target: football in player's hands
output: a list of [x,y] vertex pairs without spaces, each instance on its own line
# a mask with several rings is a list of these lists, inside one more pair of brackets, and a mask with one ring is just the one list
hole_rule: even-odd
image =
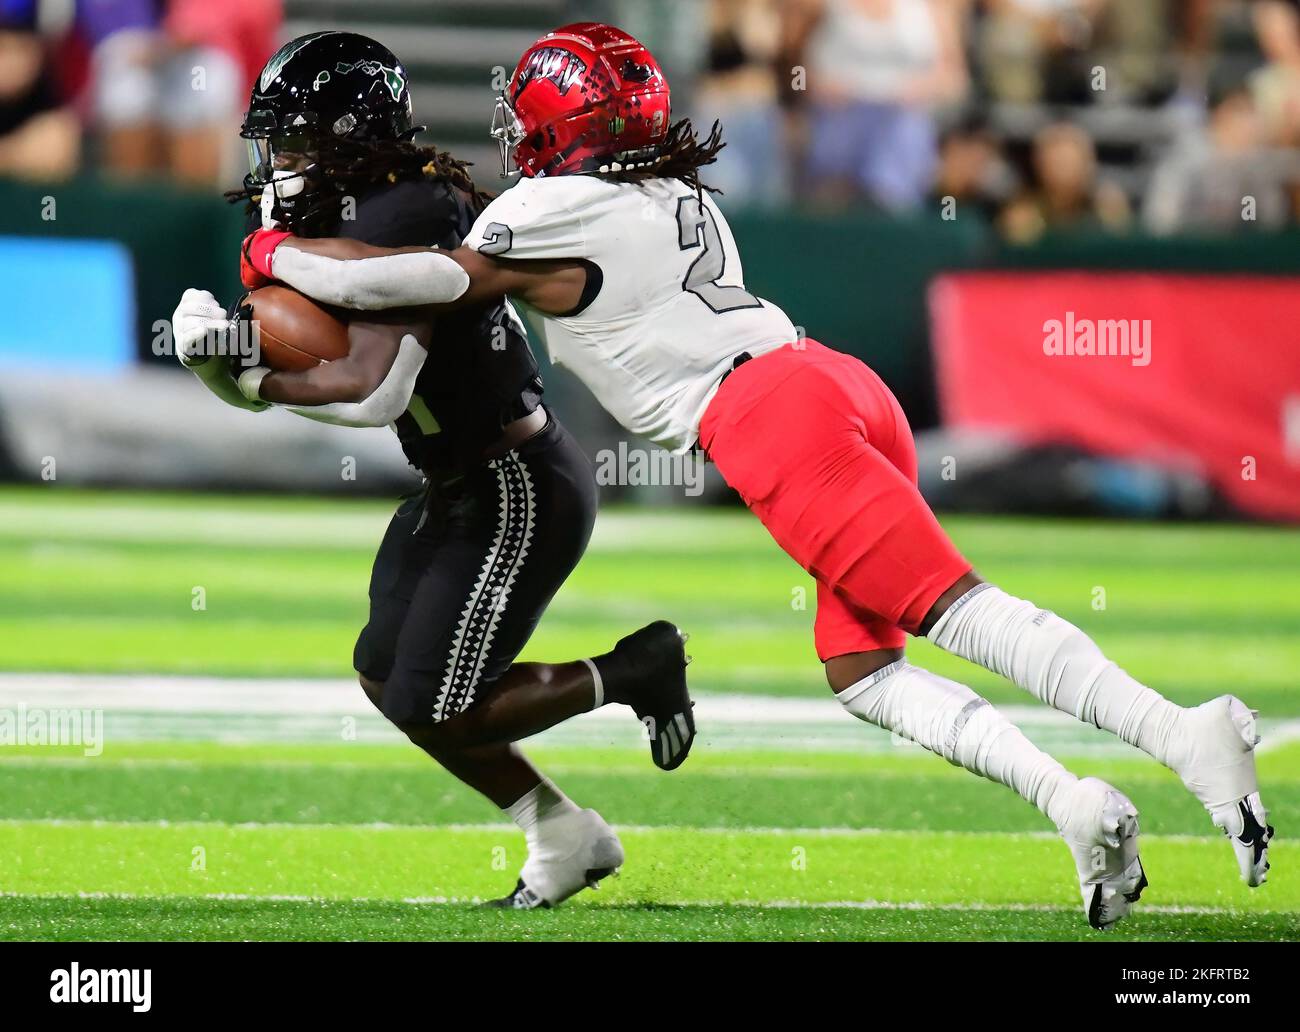
[[303,371],[321,363],[346,357],[349,350],[347,323],[336,312],[285,286],[271,285],[251,291],[240,304],[240,318],[250,319],[256,330],[255,340],[261,352],[257,364],[279,371]]

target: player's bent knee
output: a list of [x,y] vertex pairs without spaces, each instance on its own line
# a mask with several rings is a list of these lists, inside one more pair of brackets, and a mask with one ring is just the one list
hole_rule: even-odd
[[888,665],[904,658],[905,653],[902,648],[896,649],[881,649],[842,655],[827,660],[824,665],[824,671],[829,685],[833,692],[838,694]]
[[459,750],[489,743],[493,739],[485,733],[476,711],[471,709],[457,714],[446,719],[425,725],[427,739],[440,748],[448,750]]
[[397,725],[410,741],[436,758],[460,752],[484,743],[468,722],[454,718],[446,721],[411,722]]
[[961,577],[937,599],[916,630],[918,636],[925,637],[952,605],[974,588],[984,582],[981,577],[972,570]]
[[388,683],[379,685],[383,691],[381,713],[416,745],[433,754],[458,751],[483,744],[487,741],[477,709],[473,707],[450,713],[426,697],[424,702],[418,701],[402,690],[401,685],[390,679]]

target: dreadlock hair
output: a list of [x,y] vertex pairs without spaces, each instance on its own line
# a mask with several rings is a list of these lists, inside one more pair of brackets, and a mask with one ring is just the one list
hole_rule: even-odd
[[721,138],[721,122],[715,121],[708,136],[701,142],[690,119],[685,117],[672,124],[663,142],[655,147],[647,158],[639,160],[633,155],[631,161],[620,162],[621,168],[606,172],[603,165],[597,172],[619,182],[640,183],[659,178],[679,179],[698,193],[702,191],[717,193],[721,191],[702,183],[699,177],[699,169],[715,162],[718,154],[726,145]]
[[[470,164],[441,151],[402,140],[347,140],[328,136],[320,141],[308,155],[315,167],[312,174],[313,191],[310,203],[300,212],[295,212],[293,229],[300,235],[310,235],[336,225],[341,218],[345,197],[355,197],[371,188],[407,181],[444,180],[470,198],[473,206],[480,211],[493,197],[478,189],[468,169]],[[224,197],[231,203],[248,201],[248,211],[255,211],[263,186],[257,185],[227,192]]]

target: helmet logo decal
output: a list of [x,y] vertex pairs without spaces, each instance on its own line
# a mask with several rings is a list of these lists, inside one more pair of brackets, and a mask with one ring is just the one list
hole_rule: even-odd
[[579,57],[567,50],[557,47],[545,47],[534,51],[519,72],[518,83],[515,93],[516,99],[527,84],[536,79],[553,81],[562,97],[587,72],[587,65]]
[[322,70],[317,75],[312,86],[313,91],[318,91],[322,85],[330,81],[331,77],[329,70]]
[[406,85],[406,79],[400,70],[383,64],[376,60],[360,60],[349,64],[341,62],[336,65],[336,71],[341,74],[347,74],[358,70],[372,77],[381,76],[394,102],[399,102]]
[[272,57],[261,72],[260,81],[260,87],[262,91],[266,91],[284,68],[299,51],[322,36],[333,34],[333,30],[327,32],[313,33],[288,42],[278,51]]
[[497,106],[491,134],[500,147],[505,170],[512,156],[519,174],[529,178],[577,174],[598,174],[647,167],[656,154],[651,151],[663,143],[670,119],[669,85],[652,53],[627,33],[608,25],[584,21],[553,30],[524,51]]

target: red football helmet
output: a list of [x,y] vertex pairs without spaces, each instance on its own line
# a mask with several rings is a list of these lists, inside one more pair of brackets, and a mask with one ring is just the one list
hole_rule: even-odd
[[508,173],[511,150],[520,173],[530,178],[633,167],[651,159],[668,132],[670,112],[669,86],[657,61],[641,43],[623,30],[602,23],[584,22],[564,26],[541,38],[523,54],[505,91],[498,100],[491,131],[501,150],[504,175]]

